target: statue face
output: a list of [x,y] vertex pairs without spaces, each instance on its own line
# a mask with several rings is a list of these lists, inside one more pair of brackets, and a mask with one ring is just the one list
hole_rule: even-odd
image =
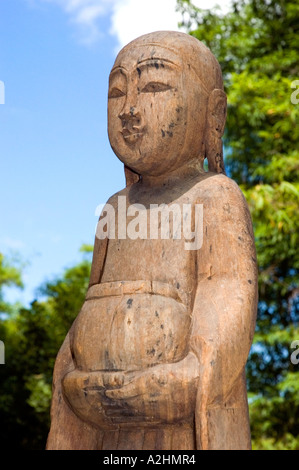
[[[140,174],[160,175],[182,165],[187,158],[191,159],[198,154],[202,139],[203,128],[205,120],[206,92],[200,89],[198,82],[191,72],[184,70],[182,62],[178,55],[162,46],[143,45],[130,48],[119,54],[110,75],[108,101],[108,132],[111,145],[118,158],[130,168]],[[202,91],[204,96],[199,97]]]

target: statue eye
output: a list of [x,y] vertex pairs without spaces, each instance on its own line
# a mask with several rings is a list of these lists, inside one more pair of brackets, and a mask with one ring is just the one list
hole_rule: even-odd
[[172,88],[171,86],[164,83],[158,82],[148,82],[141,90],[142,93],[154,93],[166,91],[171,89]]
[[114,87],[109,91],[108,98],[118,98],[124,96],[125,96],[125,92],[124,92],[118,88],[116,87]]

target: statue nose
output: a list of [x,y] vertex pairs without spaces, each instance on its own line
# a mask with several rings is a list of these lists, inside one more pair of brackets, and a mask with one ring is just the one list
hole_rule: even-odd
[[131,125],[136,125],[140,124],[140,114],[136,106],[137,105],[138,93],[134,79],[134,77],[132,77],[128,84],[127,91],[126,99],[123,107],[119,115],[119,117],[122,123],[122,127],[127,127],[128,123]]
[[141,117],[139,112],[137,111],[135,107],[131,106],[128,108],[123,110],[119,115],[122,125],[123,128],[134,129],[141,125]]

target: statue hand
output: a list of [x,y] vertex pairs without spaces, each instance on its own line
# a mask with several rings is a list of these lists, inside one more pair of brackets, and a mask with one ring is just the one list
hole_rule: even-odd
[[106,384],[105,398],[102,403],[106,416],[110,418],[115,424],[120,423],[136,422],[152,424],[157,423],[169,423],[190,418],[194,413],[198,380],[199,372],[199,366],[197,358],[193,353],[189,353],[186,358],[179,362],[170,364],[164,364],[151,367],[143,371],[129,372],[124,374],[115,372],[113,380],[109,382],[112,384],[122,383],[121,387],[109,389]]
[[115,426],[110,418],[105,414],[105,403],[108,399],[105,395],[105,391],[114,387],[120,387],[124,382],[124,373],[109,371],[111,372],[101,371],[83,371],[76,369],[63,376],[62,385],[63,392],[70,406],[77,416],[104,429],[115,429]]

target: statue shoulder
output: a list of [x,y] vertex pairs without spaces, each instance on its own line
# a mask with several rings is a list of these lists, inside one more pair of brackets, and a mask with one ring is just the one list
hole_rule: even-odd
[[128,195],[128,189],[126,186],[125,188],[115,193],[111,196],[109,198],[106,203],[106,205],[108,204],[116,208],[118,207],[119,199],[119,197],[125,197],[125,199]]
[[253,233],[251,217],[247,202],[240,188],[234,180],[222,174],[214,174],[197,183],[194,188],[195,192],[193,197],[193,201],[198,204],[202,204],[205,223],[215,227],[221,227],[222,232],[235,230],[236,233],[244,228],[245,232],[253,239]]
[[222,174],[208,173],[206,177],[198,181],[193,188],[194,198],[199,202],[206,203],[214,205],[216,200],[221,203],[224,204],[230,201],[234,201],[237,203],[247,204],[244,196],[240,188],[236,182],[232,179]]

